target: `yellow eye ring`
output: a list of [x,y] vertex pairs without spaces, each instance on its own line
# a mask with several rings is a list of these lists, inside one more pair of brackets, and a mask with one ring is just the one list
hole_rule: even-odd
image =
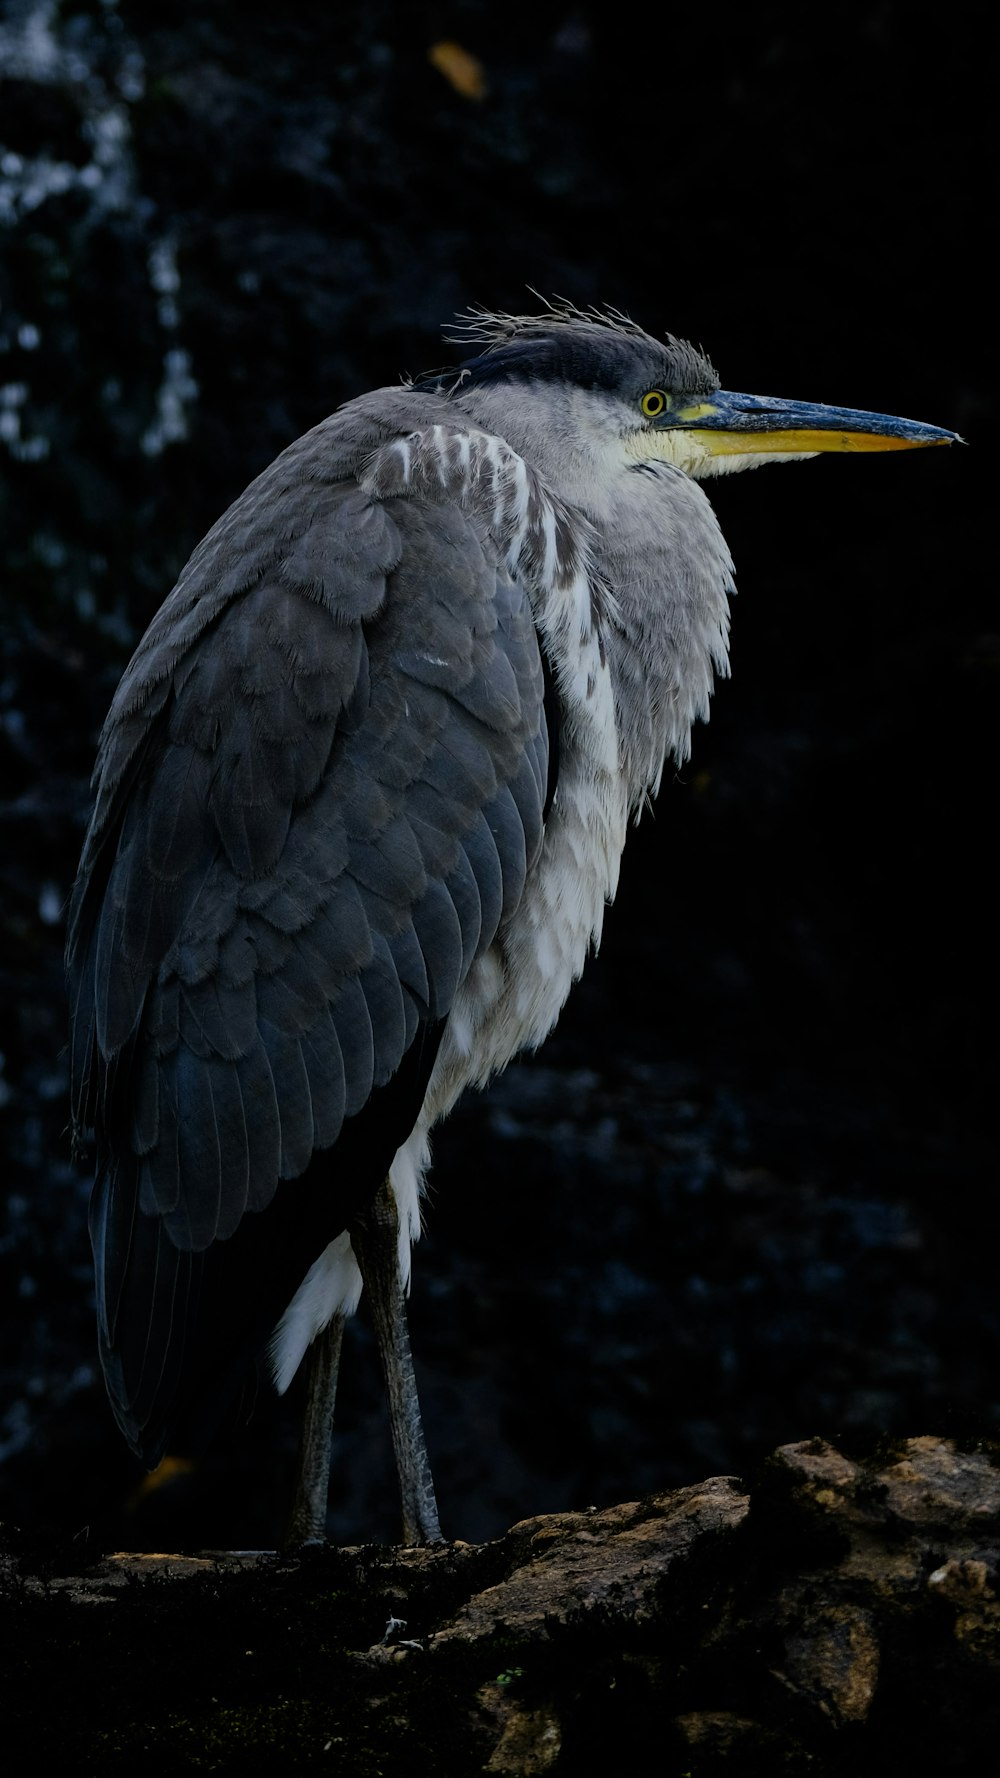
[[663,391],[656,389],[645,392],[641,400],[641,410],[646,418],[658,418],[665,410],[667,403],[667,398]]

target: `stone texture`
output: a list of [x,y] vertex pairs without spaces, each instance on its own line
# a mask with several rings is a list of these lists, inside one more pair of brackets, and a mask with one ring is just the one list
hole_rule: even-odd
[[600,1513],[552,1515],[526,1521],[510,1530],[507,1541],[516,1555],[516,1565],[505,1579],[473,1597],[434,1637],[435,1650],[457,1638],[466,1640],[503,1633],[549,1638],[558,1626],[573,1625],[601,1613],[609,1620],[626,1618],[632,1625],[645,1624],[657,1615],[659,1591],[675,1566],[683,1562],[695,1547],[739,1526],[748,1509],[748,1500],[728,1478],[713,1478],[705,1483],[645,1502],[626,1504]]
[[[31,1550],[9,1539],[2,1570],[4,1661],[15,1678],[4,1725],[7,1746],[29,1745],[39,1769],[57,1749],[81,1771],[181,1770],[191,1743],[211,1749],[212,1771],[248,1773],[306,1769],[336,1752],[349,1772],[413,1770],[501,1777],[650,1770],[704,1777],[782,1773],[821,1778],[932,1771],[937,1775],[993,1770],[1000,1727],[1000,1479],[996,1451],[921,1436],[861,1461],[816,1439],[777,1450],[748,1494],[727,1477],[605,1510],[533,1517],[491,1543],[408,1551],[380,1548],[110,1556],[85,1562],[81,1550]],[[57,1722],[47,1704],[56,1645],[63,1710]]]

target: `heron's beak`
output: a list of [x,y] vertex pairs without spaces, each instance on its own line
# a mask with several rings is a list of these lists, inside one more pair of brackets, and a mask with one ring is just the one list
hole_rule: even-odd
[[663,426],[688,432],[709,457],[804,455],[830,451],[843,452],[899,450],[961,442],[957,433],[894,416],[809,403],[720,391],[665,416]]

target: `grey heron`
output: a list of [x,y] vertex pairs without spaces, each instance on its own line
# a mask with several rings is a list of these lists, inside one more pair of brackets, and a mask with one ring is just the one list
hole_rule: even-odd
[[667,759],[683,760],[727,659],[731,560],[702,479],[783,458],[946,444],[956,434],[892,416],[724,392],[706,357],[679,339],[654,339],[624,315],[556,305],[533,317],[475,312],[453,335],[467,354],[458,368],[360,396],[290,445],[233,504],[195,551],[127,666],[103,731],[95,774],[95,805],[71,905],[68,941],[74,1130],[95,1132],[97,1164],[91,1211],[101,1361],[114,1414],[132,1449],[148,1463],[205,1441],[262,1352],[283,1391],[311,1347],[315,1357],[294,1536],[318,1535],[325,1513],[329,1433],[342,1324],[368,1290],[384,1366],[407,1542],[440,1537],[403,1310],[431,1131],[462,1093],[547,1036],[602,929],[630,822],[657,788]]

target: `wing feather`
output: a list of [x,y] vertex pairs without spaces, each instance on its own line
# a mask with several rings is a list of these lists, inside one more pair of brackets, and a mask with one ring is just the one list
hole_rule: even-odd
[[95,808],[72,904],[68,955],[73,1001],[74,1119],[95,1126],[100,1166],[92,1210],[102,1360],[116,1412],[130,1441],[153,1462],[175,1429],[208,1413],[277,1318],[312,1260],[372,1191],[416,1120],[441,1031],[461,982],[516,906],[541,841],[549,752],[542,663],[527,590],[512,577],[498,546],[446,486],[379,499],[356,479],[386,436],[369,422],[335,417],[280,457],[206,537],[144,638],[115,698],[98,754]]
[[300,1040],[310,1088],[315,1144],[320,1151],[332,1147],[340,1133],[346,1113],[346,1091],[344,1061],[335,1025],[329,1007],[325,1013]]

